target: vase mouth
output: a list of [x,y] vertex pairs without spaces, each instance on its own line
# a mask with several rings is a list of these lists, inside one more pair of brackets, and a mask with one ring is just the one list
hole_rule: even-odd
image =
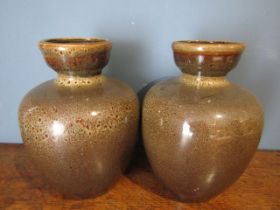
[[70,37],[68,38],[56,38],[46,39],[39,42],[39,47],[48,65],[57,72],[63,74],[85,76],[89,75],[90,76],[100,74],[102,69],[106,66],[109,60],[110,52],[112,44],[109,40],[100,38],[90,37],[92,38]]
[[240,54],[244,51],[245,47],[245,44],[238,42],[227,41],[217,40],[181,40],[177,41],[174,41],[172,45],[173,51],[178,52],[199,53],[223,53]]
[[111,43],[109,40],[101,38],[91,37],[84,37],[86,38],[80,37],[66,37],[64,38],[53,38],[41,40],[39,43],[39,45],[61,45],[65,46],[78,45],[88,45],[88,46],[92,45],[92,46],[104,44],[111,45]]

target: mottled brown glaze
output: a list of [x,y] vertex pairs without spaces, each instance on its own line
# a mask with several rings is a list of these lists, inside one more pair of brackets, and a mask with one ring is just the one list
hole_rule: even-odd
[[244,48],[243,44],[235,43],[217,42],[182,41],[173,43],[173,49],[176,63],[184,73],[177,78],[160,82],[150,89],[144,100],[143,115],[143,135],[146,152],[154,172],[164,185],[180,199],[189,202],[200,202],[205,201],[219,194],[239,178],[251,159],[258,145],[261,136],[263,125],[263,114],[262,109],[255,97],[243,89],[227,80],[224,75],[236,65]]
[[237,65],[240,56],[245,47],[243,44],[239,43],[228,42],[218,41],[214,42],[208,41],[178,41],[173,43],[174,57],[176,65],[185,73],[195,75],[199,74],[205,76],[224,76],[232,69]]
[[57,72],[69,75],[79,75],[79,76],[100,74],[103,67],[106,66],[109,60],[110,52],[112,45],[109,41],[101,39],[93,38],[66,38],[62,39],[52,39],[44,40],[39,43],[39,46],[43,54],[48,65]]
[[40,46],[47,63],[59,73],[57,78],[46,82],[31,90],[22,100],[19,110],[19,123],[24,144],[35,163],[52,185],[64,194],[71,196],[94,196],[100,194],[110,187],[119,176],[128,162],[134,146],[138,120],[138,100],[136,94],[126,85],[121,82],[99,74],[108,61],[111,43],[105,40],[89,39],[53,39],[40,42]]

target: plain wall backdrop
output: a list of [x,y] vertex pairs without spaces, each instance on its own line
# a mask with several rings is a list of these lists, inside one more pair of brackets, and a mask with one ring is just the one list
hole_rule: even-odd
[[37,46],[38,41],[45,38],[75,36],[89,37],[93,36],[107,38],[114,42],[110,62],[104,73],[124,81],[138,91],[151,81],[167,76],[175,76],[180,74],[174,63],[171,48],[172,41],[186,39],[203,39],[240,41],[246,43],[247,47],[237,68],[232,71],[228,76],[230,80],[244,87],[257,96],[263,105],[265,113],[265,127],[261,141],[260,148],[271,149],[280,149],[280,128],[279,124],[280,114],[280,56],[280,0],[214,0],[210,1],[172,0],[121,0],[117,1],[99,0],[60,1],[56,0],[41,1],[37,0],[0,0],[0,138],[0,142],[22,142],[17,121],[17,110],[22,97],[32,88],[44,81],[54,78],[56,74],[45,63]]

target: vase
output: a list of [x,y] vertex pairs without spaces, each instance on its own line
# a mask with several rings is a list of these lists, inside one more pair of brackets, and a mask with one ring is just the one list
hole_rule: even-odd
[[145,97],[144,101],[142,126],[145,149],[152,168],[155,174],[164,185],[180,200],[188,202],[203,202],[219,194],[236,181],[246,168],[254,153],[260,140],[263,126],[263,114],[261,106],[252,94],[226,79],[226,74],[237,65],[239,59],[245,47],[242,43],[229,42],[195,41],[177,41],[172,44],[175,62],[182,72],[181,76],[160,82],[151,88]]
[[121,174],[125,168],[133,151],[138,123],[138,98],[132,89],[122,82],[105,76],[100,73],[107,64],[110,56],[111,44],[108,40],[93,38],[60,38],[41,41],[39,46],[48,65],[58,73],[57,78],[41,84],[30,91],[21,102],[19,110],[19,122],[22,137],[25,147],[35,164],[49,182],[53,186],[60,192],[68,196],[94,196],[105,192]]

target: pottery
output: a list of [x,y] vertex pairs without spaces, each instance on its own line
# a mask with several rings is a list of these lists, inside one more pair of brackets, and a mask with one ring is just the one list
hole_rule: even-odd
[[120,81],[105,76],[100,73],[108,62],[112,43],[106,40],[93,38],[62,38],[40,41],[39,46],[48,65],[58,73],[58,78],[41,84],[30,91],[21,102],[19,110],[19,121],[22,138],[25,146],[35,164],[49,182],[53,186],[62,193],[69,196],[94,196],[102,193],[110,187],[126,167],[134,147],[138,120],[138,98],[132,89]]
[[199,202],[206,201],[222,192],[237,180],[247,166],[257,148],[261,136],[263,125],[263,113],[260,105],[254,96],[242,88],[226,79],[226,74],[236,66],[245,47],[242,43],[227,42],[195,41],[177,41],[172,44],[176,64],[184,74],[176,78],[160,82],[151,88],[145,97],[144,101],[142,126],[145,149],[150,163],[155,174],[163,184],[181,200],[188,202]]

